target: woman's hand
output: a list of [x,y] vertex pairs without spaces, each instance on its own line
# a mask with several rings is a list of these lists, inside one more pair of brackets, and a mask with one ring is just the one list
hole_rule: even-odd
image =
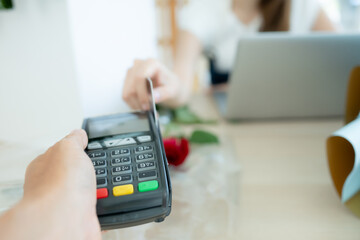
[[182,90],[179,79],[174,73],[157,60],[151,59],[146,60],[135,60],[134,65],[128,70],[123,89],[123,99],[134,109],[149,110],[149,97],[146,82],[146,78],[150,78],[152,80],[154,89],[153,94],[156,103],[165,102],[171,106],[175,106],[182,102]]

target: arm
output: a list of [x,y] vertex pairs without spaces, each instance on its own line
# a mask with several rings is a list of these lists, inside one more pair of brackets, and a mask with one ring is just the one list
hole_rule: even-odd
[[100,226],[96,214],[96,179],[93,167],[90,160],[83,150],[87,144],[86,132],[78,130],[69,135],[49,149],[48,151],[37,158],[29,165],[26,172],[24,188],[24,197],[19,203],[0,217],[0,239],[35,239],[39,240],[56,239],[101,239]]
[[180,105],[186,103],[189,99],[191,92],[195,73],[195,69],[196,63],[200,56],[202,50],[202,46],[199,40],[195,35],[188,31],[180,30],[179,35],[178,43],[176,49],[176,54],[174,64],[174,72],[179,78],[182,86],[181,91],[178,98],[173,100],[174,105]]
[[317,16],[313,26],[312,29],[312,31],[320,31],[335,32],[336,30],[335,26],[334,25],[329,18],[323,9],[320,9]]
[[128,70],[125,81],[123,91],[123,99],[133,108],[146,110],[149,108],[148,103],[147,92],[145,78],[149,77],[153,80],[155,101],[158,103],[162,102],[169,106],[174,107],[184,104],[187,102],[191,93],[191,89],[194,77],[194,67],[201,52],[202,47],[200,42],[192,33],[185,31],[180,31],[176,52],[173,71],[170,70],[158,61],[153,59],[143,60],[136,60],[133,66]]

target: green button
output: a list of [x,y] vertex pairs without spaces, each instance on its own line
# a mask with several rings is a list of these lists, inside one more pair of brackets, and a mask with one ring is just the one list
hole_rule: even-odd
[[158,182],[157,180],[154,180],[150,181],[139,183],[138,188],[139,192],[143,192],[156,190],[158,187]]

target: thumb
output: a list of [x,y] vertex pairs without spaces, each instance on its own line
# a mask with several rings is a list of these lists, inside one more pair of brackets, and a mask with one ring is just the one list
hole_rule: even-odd
[[88,143],[88,140],[87,135],[85,131],[81,129],[75,129],[77,130],[73,130],[70,134],[65,137],[65,139],[67,139],[71,140],[75,142],[84,149],[85,149]]

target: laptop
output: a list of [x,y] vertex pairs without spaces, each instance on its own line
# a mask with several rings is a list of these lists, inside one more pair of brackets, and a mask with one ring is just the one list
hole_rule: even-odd
[[356,66],[360,65],[360,35],[313,34],[304,36],[300,35],[280,34],[262,34],[255,37],[246,38],[239,41],[235,63],[231,76],[227,92],[215,92],[214,96],[222,115],[228,120],[254,119],[328,117],[339,117],[344,115],[347,86],[351,70]]

